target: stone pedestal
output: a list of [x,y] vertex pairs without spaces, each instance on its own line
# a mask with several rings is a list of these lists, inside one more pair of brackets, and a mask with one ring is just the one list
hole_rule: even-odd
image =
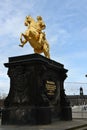
[[[15,57],[10,57],[9,59],[9,63],[4,63],[5,67],[8,67],[8,75],[10,78],[10,88],[9,93],[7,97],[4,102],[4,109],[2,113],[2,124],[47,124],[51,123],[54,119],[62,120],[66,119],[66,116],[63,116],[64,111],[65,111],[70,114],[71,114],[70,110],[69,103],[64,92],[64,88],[63,83],[67,76],[66,75],[67,70],[65,68],[64,70],[64,65],[54,61],[46,58],[38,54],[32,54],[30,55],[26,55]],[[67,120],[71,120],[71,116],[70,118],[69,116]]]

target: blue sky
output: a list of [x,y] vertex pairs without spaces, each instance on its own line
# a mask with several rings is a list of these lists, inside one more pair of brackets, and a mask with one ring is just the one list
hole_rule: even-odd
[[[26,1],[20,0],[14,0],[16,1],[10,0],[2,0],[4,1],[0,1],[0,89],[1,93],[8,93],[9,87],[10,86],[9,81],[10,83],[9,78],[7,75],[7,68],[5,68],[3,64],[7,62],[8,62],[8,57],[23,55],[27,54],[31,54],[33,53],[33,49],[28,43],[23,47],[25,48],[21,48],[18,46],[20,43],[20,34],[26,30],[26,26],[25,28],[24,23],[25,18],[27,15],[31,15],[35,20],[37,15],[41,15],[43,18],[46,24],[46,28],[45,30],[47,39],[49,43],[50,47],[50,51],[51,59],[61,63],[65,65],[63,66],[68,70],[66,82],[74,82],[87,83],[87,79],[84,74],[87,74],[87,0],[81,0],[83,1],[75,0],[56,0],[52,1],[48,0],[24,0]],[[77,94],[80,86],[79,85],[75,86],[66,83],[65,86],[66,94]],[[84,88],[84,93],[87,94],[87,84],[82,84]]]

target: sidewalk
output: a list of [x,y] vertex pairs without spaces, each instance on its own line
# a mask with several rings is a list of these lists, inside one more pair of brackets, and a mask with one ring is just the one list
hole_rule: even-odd
[[25,126],[17,126],[15,125],[16,126],[12,125],[8,125],[6,126],[2,125],[0,126],[0,130],[71,130],[75,128],[78,128],[82,126],[87,126],[87,120],[73,120],[71,121],[57,121],[49,125],[39,125],[35,126],[37,125],[33,126],[27,126],[29,125]]

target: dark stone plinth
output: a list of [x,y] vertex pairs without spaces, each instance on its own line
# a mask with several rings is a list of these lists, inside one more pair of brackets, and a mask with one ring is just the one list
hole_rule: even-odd
[[[2,113],[2,124],[48,124],[55,119],[62,120],[60,119],[65,120],[67,115],[63,116],[63,113],[67,112],[69,116],[69,114],[71,114],[69,103],[67,99],[65,94],[64,89],[63,83],[67,76],[66,74],[67,70],[64,67],[64,65],[54,61],[46,58],[38,54],[34,54],[30,55],[27,55],[15,57],[10,57],[9,59],[9,63],[4,63],[5,67],[8,67],[8,75],[10,78],[10,88],[9,93],[7,97],[4,102],[4,109]],[[67,116],[67,120],[71,120],[71,118]]]
[[3,117],[2,115],[2,124],[7,125],[7,124],[22,125],[31,125],[46,124],[50,124],[51,122],[51,111],[50,107],[27,107],[23,106],[25,107],[16,107],[12,108],[4,109],[2,113]]

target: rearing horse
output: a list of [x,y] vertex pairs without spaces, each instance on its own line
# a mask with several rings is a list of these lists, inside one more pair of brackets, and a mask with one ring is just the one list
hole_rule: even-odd
[[49,45],[46,39],[45,32],[42,32],[43,29],[45,29],[45,25],[42,20],[42,17],[40,16],[37,17],[37,21],[36,21],[30,16],[26,16],[25,23],[24,21],[25,26],[27,26],[28,27],[26,31],[24,32],[26,33],[22,33],[20,37],[21,44],[19,46],[23,47],[28,41],[33,48],[34,48],[34,52],[37,53],[44,53],[44,55],[48,58],[50,58],[49,49]]

